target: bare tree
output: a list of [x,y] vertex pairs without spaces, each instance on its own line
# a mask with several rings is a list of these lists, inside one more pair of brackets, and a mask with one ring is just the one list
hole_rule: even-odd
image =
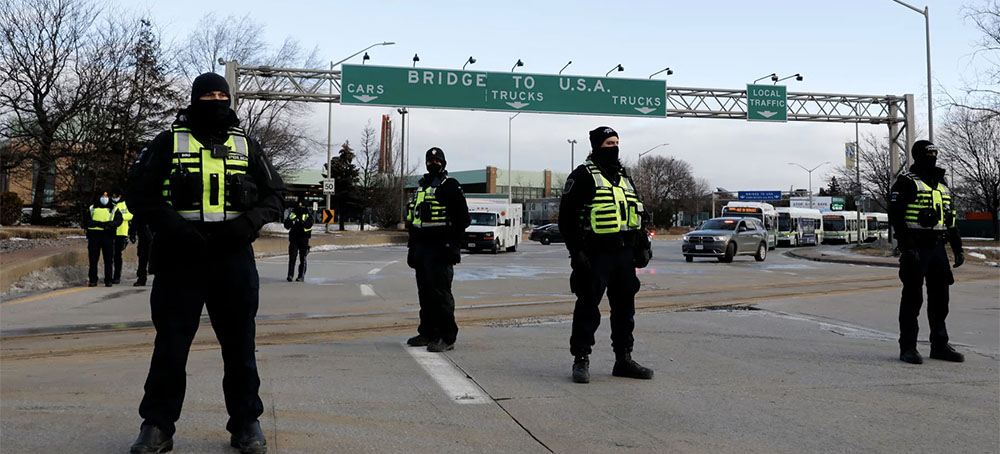
[[636,187],[637,192],[647,211],[653,214],[654,222],[658,225],[669,225],[672,218],[681,208],[688,196],[697,191],[697,184],[691,173],[691,166],[686,162],[673,157],[655,156],[640,160],[631,174]]
[[3,118],[2,132],[5,137],[30,150],[36,173],[30,223],[41,222],[41,209],[45,200],[47,179],[53,173],[59,158],[78,148],[78,132],[73,127],[81,114],[91,107],[107,85],[107,72],[104,65],[108,62],[108,51],[93,34],[93,24],[101,11],[90,2],[74,0],[11,0],[0,3],[0,114]]
[[[307,54],[295,40],[288,38],[276,49],[272,51],[263,39],[264,26],[247,15],[242,17],[230,16],[223,18],[210,14],[202,19],[196,28],[202,32],[191,35],[188,40],[177,52],[179,72],[189,80],[204,72],[217,72],[221,69],[218,59],[235,60],[241,64],[280,67],[319,67],[316,49]],[[241,100],[238,109],[238,115],[246,132],[261,144],[264,153],[268,156],[279,173],[286,175],[291,171],[300,168],[311,154],[320,150],[322,145],[308,137],[307,130],[299,120],[309,110],[305,104],[285,101]],[[290,90],[291,82],[275,80],[275,90]],[[229,87],[234,91],[239,87]]]
[[[896,176],[891,174],[890,149],[888,135],[865,134],[862,138],[862,143],[858,150],[858,158],[856,162],[860,169],[838,166],[825,176],[827,181],[834,177],[841,186],[842,191],[849,196],[849,202],[854,203],[854,199],[859,195],[871,201],[870,210],[881,212],[888,212],[888,199],[892,183]],[[900,150],[900,163],[905,161],[905,150]],[[861,184],[858,184],[858,170],[860,170]]]
[[973,77],[973,81],[967,81],[961,89],[962,95],[957,98],[945,91],[946,96],[950,99],[947,105],[985,113],[984,119],[1000,117],[1000,0],[986,0],[979,4],[968,4],[963,7],[964,19],[972,24],[983,34],[975,45],[973,58],[984,62],[985,68]]
[[997,218],[1000,207],[1000,117],[981,110],[954,108],[950,113],[945,123],[942,134],[938,140],[943,151],[942,158],[949,167],[953,167],[956,174],[961,181],[956,185],[959,190],[960,203],[967,204],[970,208],[990,212],[992,219],[994,239],[1000,240],[1000,223]]

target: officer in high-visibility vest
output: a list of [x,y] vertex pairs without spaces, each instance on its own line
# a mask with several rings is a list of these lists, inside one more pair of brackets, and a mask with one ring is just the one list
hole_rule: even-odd
[[577,297],[573,317],[570,351],[573,356],[572,379],[578,383],[590,382],[589,359],[601,317],[599,303],[607,290],[610,307],[611,340],[616,359],[611,375],[641,379],[652,379],[653,371],[632,360],[634,320],[634,297],[640,285],[634,269],[645,267],[651,258],[649,239],[642,227],[643,207],[637,196],[635,187],[619,160],[618,135],[612,128],[603,126],[589,132],[592,150],[585,164],[578,166],[567,178],[560,204],[558,224],[570,254],[572,271],[569,285]]
[[88,287],[97,287],[98,279],[97,266],[99,259],[103,255],[104,267],[104,282],[106,287],[111,287],[113,283],[113,252],[115,237],[115,231],[122,223],[122,214],[117,211],[107,192],[103,192],[93,204],[89,206],[87,215],[83,223],[87,231],[89,267],[88,276]]
[[306,260],[310,247],[309,243],[313,224],[313,218],[311,212],[300,203],[290,211],[284,222],[284,227],[289,230],[289,261],[286,281],[291,282],[295,268],[296,257],[299,258],[298,276],[294,279],[299,282],[304,281],[307,265]]
[[267,446],[257,418],[263,413],[255,355],[255,321],[259,300],[259,281],[252,245],[264,223],[280,221],[283,211],[284,184],[256,141],[247,137],[230,105],[230,89],[224,77],[208,72],[194,79],[190,106],[180,111],[170,131],[159,134],[141,154],[131,171],[126,195],[133,213],[150,224],[155,236],[152,257],[156,273],[150,297],[151,314],[156,333],[152,359],[139,412],[143,420],[139,435],[131,449],[132,453],[164,452],[172,448],[172,439],[185,395],[187,355],[205,306],[222,351],[225,373],[223,383],[231,445],[243,453],[265,453]]
[[426,152],[425,159],[427,172],[419,181],[417,190],[409,203],[406,221],[409,227],[407,264],[415,270],[420,308],[418,334],[408,339],[407,344],[411,346],[426,346],[428,351],[437,352],[452,350],[457,339],[458,327],[454,317],[455,303],[451,288],[454,275],[453,265],[461,262],[460,247],[465,229],[471,222],[468,207],[461,187],[457,180],[449,177],[445,167],[447,162],[443,151],[436,146]]
[[900,175],[892,186],[888,215],[901,256],[899,275],[903,285],[899,313],[900,335],[900,360],[913,364],[921,364],[924,360],[917,350],[918,316],[923,300],[923,282],[927,284],[927,314],[929,322],[930,358],[955,362],[963,362],[965,357],[950,345],[945,320],[948,313],[949,287],[955,282],[944,243],[951,243],[955,269],[964,263],[961,237],[956,227],[955,208],[944,177],[945,170],[936,166],[938,148],[930,141],[920,140],[913,144],[911,151],[914,162],[909,171]]
[[116,209],[121,213],[123,222],[117,227],[114,238],[114,263],[113,284],[119,284],[121,279],[123,260],[123,253],[128,244],[129,238],[130,221],[134,218],[122,197],[123,191],[115,187],[111,194],[111,202],[115,204]]

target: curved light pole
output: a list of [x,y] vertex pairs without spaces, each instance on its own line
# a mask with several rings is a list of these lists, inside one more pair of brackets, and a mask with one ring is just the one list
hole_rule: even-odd
[[616,70],[619,72],[625,71],[624,70],[623,66],[619,63],[614,67],[609,70],[606,74],[606,77],[608,77],[610,73]]
[[649,153],[657,148],[664,146],[668,146],[671,144],[667,143],[663,143],[655,146],[645,151],[638,154],[637,165],[636,163],[637,167],[640,160],[641,162],[641,159],[644,155]]
[[575,144],[578,142],[574,139],[567,139],[567,143],[571,144],[571,165],[570,169],[571,173],[574,168],[575,162]]
[[561,68],[557,74],[561,75],[561,73],[573,62],[570,60]]
[[673,74],[674,73],[670,67],[667,67],[650,75],[649,78],[650,79],[655,76],[666,71],[666,72],[668,76]]
[[811,178],[811,173],[815,170],[821,166],[826,164],[830,164],[829,160],[824,162],[817,165],[811,169],[807,169],[807,168],[797,163],[793,163],[791,162],[787,164],[791,165],[795,165],[799,167],[808,172],[809,178],[809,199],[810,209],[814,208],[812,193]]
[[521,59],[518,59],[516,63],[514,65],[511,70],[511,72],[513,72],[515,68],[519,67],[524,66],[524,64]]
[[772,73],[770,74],[757,79],[752,83],[756,84],[759,81],[764,79],[769,78],[773,81],[777,81],[778,79],[776,73]]
[[802,81],[804,77],[800,75],[802,74],[797,73],[780,79],[774,80],[776,79],[772,79],[775,85],[778,82],[789,79],[794,77],[797,81]]
[[928,139],[933,142],[933,125],[931,71],[930,41],[929,24],[929,9],[926,5],[923,11],[900,0],[892,0],[924,16],[925,20],[926,64],[927,68],[928,112]]
[[[511,169],[511,136],[511,128],[512,120],[522,112],[518,112],[509,117],[508,124],[508,172],[507,170],[508,178],[508,188],[507,190],[508,194],[508,204],[512,202]],[[520,63],[520,60],[517,61]]]
[[413,67],[415,68],[416,63],[420,61],[420,59],[417,53],[415,53],[412,59],[413,63]]
[[474,64],[476,63],[476,59],[471,56],[470,56],[463,66],[462,69],[465,70],[465,67],[469,64]]

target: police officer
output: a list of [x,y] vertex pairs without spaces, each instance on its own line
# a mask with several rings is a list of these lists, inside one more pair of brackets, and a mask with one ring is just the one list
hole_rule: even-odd
[[255,318],[258,307],[259,278],[251,245],[263,224],[281,220],[284,185],[257,142],[247,137],[229,103],[230,91],[224,77],[208,72],[194,79],[190,106],[180,111],[170,131],[163,132],[150,143],[131,170],[127,195],[135,215],[147,220],[155,235],[152,256],[156,273],[150,299],[152,319],[156,332],[153,354],[139,412],[143,420],[139,436],[131,449],[132,453],[164,452],[172,448],[172,439],[185,395],[187,355],[199,324],[202,307],[206,306],[224,358],[223,390],[229,419],[226,428],[231,434],[230,443],[242,453],[265,453],[267,444],[257,419],[264,409],[258,392],[260,383],[255,360]]
[[452,350],[457,337],[458,329],[454,314],[455,304],[451,289],[454,274],[453,265],[460,262],[460,246],[465,229],[471,222],[467,204],[460,184],[453,178],[448,177],[445,154],[440,148],[432,147],[426,153],[426,173],[419,181],[419,186],[408,206],[407,222],[409,226],[407,265],[415,270],[420,305],[418,334],[407,341],[409,346],[426,346],[429,352],[440,352]]
[[894,230],[900,253],[900,266],[899,275],[903,285],[899,314],[901,360],[913,364],[920,364],[924,361],[916,348],[918,329],[918,315],[923,301],[922,286],[926,281],[927,293],[927,312],[930,330],[930,358],[956,362],[963,362],[965,357],[950,345],[945,320],[948,313],[949,295],[948,286],[955,282],[944,246],[949,242],[954,255],[954,268],[965,263],[961,239],[955,223],[955,210],[944,178],[945,170],[935,166],[938,148],[930,141],[920,140],[913,144],[911,152],[914,162],[908,172],[901,174],[892,187],[889,208],[889,220]]
[[103,192],[88,209],[88,214],[84,221],[87,231],[89,267],[88,276],[88,287],[96,287],[98,282],[97,266],[99,259],[103,255],[104,267],[104,281],[106,287],[111,287],[113,283],[113,252],[115,240],[115,231],[122,222],[122,215],[115,208],[107,192]]
[[122,216],[122,223],[117,227],[114,238],[114,263],[113,284],[119,284],[121,279],[123,260],[123,253],[128,244],[129,239],[130,221],[134,218],[122,197],[123,192],[118,188],[113,188],[111,195],[111,202],[115,204],[115,207]]
[[600,323],[599,303],[607,290],[611,313],[611,341],[617,359],[611,375],[641,379],[652,379],[653,371],[632,360],[634,317],[634,297],[640,285],[634,269],[645,267],[651,257],[649,240],[642,228],[643,208],[637,197],[634,185],[619,160],[618,135],[611,127],[601,126],[588,133],[592,149],[586,163],[576,168],[567,179],[560,204],[558,224],[570,254],[572,271],[569,285],[577,297],[574,311],[570,347],[574,360],[572,371],[573,382],[589,383],[589,355],[595,342],[594,335]]
[[284,227],[289,230],[289,258],[288,271],[286,280],[291,283],[295,267],[296,257],[299,257],[299,264],[298,275],[295,280],[299,282],[303,282],[307,266],[306,260],[310,247],[309,243],[313,224],[313,218],[309,210],[303,206],[301,202],[290,211],[284,222]]

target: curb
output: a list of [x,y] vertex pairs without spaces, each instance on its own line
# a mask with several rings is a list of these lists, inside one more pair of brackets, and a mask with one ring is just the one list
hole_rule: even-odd
[[899,264],[896,262],[890,262],[886,261],[857,259],[848,257],[842,258],[827,256],[816,257],[808,254],[797,253],[794,251],[787,251],[782,254],[790,257],[800,259],[818,262],[823,262],[870,266],[878,266],[883,267],[898,268]]

